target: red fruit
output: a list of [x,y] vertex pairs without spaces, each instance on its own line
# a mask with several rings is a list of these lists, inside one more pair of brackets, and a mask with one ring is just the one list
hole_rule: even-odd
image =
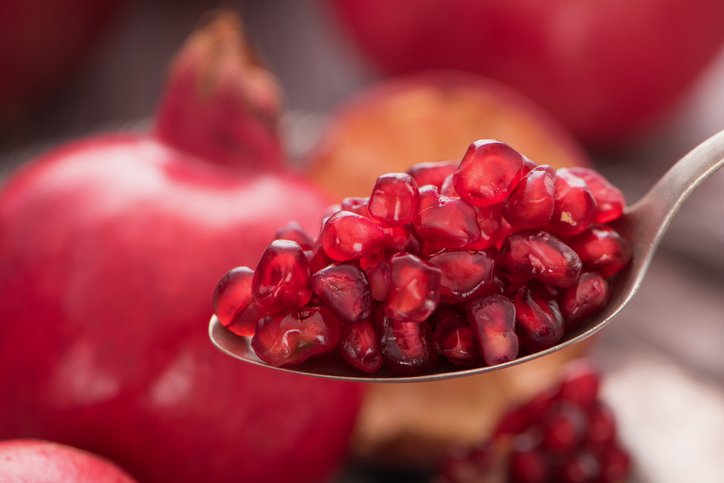
[[367,56],[386,72],[393,75],[440,69],[451,69],[470,72],[496,79],[519,90],[545,108],[584,141],[604,147],[634,140],[650,128],[677,103],[720,50],[724,37],[724,5],[717,0],[697,0],[641,1],[634,10],[629,3],[612,4],[604,0],[580,2],[510,0],[505,2],[458,0],[421,0],[411,10],[406,0],[329,0],[339,18]]
[[268,364],[276,367],[299,364],[312,356],[329,352],[335,348],[339,338],[339,323],[329,308],[322,306],[320,307],[309,307],[288,311],[283,311],[264,317],[258,322],[255,333],[251,342],[252,347],[259,358]]
[[539,228],[546,224],[553,214],[555,203],[555,172],[551,166],[538,166],[524,176],[508,198],[503,201],[501,212],[506,220],[515,230]]
[[513,304],[508,298],[501,295],[494,294],[486,297],[475,299],[467,304],[467,313],[469,322],[477,334],[479,344],[486,364],[494,365],[512,360],[517,356],[519,347],[518,339],[514,331],[515,323],[515,308]]
[[257,305],[268,313],[272,313],[286,309],[293,309],[301,307],[309,301],[313,293],[311,285],[311,273],[306,256],[298,243],[287,240],[274,240],[266,248],[254,272],[252,283],[252,293]]
[[521,343],[531,351],[536,352],[553,346],[562,338],[564,331],[564,322],[556,300],[546,287],[539,280],[531,280],[516,291],[512,297],[515,308],[516,326],[515,330]]
[[444,250],[429,257],[428,262],[439,269],[441,273],[441,278],[439,291],[441,300],[452,303],[457,303],[469,300],[489,290],[493,282],[494,262],[491,256],[487,252],[470,250]]
[[380,262],[364,270],[370,286],[370,291],[373,299],[379,301],[384,301],[387,299],[389,291],[391,276],[391,269],[389,263],[385,262]]
[[515,450],[510,454],[509,465],[509,483],[546,483],[550,475],[550,470],[544,454],[540,451],[536,449],[529,449],[520,451]]
[[548,232],[541,230],[525,230],[513,233],[504,239],[500,252],[501,259],[506,267],[513,272],[533,277],[550,284],[561,287],[570,287],[576,284],[580,275],[582,265],[579,257],[573,250]]
[[412,224],[405,225],[388,228],[383,228],[383,252],[388,257],[399,252],[407,252],[415,254],[421,254],[423,241],[414,228]]
[[573,167],[568,169],[569,172],[583,180],[591,191],[593,196],[596,201],[596,209],[592,221],[594,223],[607,223],[616,219],[622,214],[626,205],[625,199],[621,191],[613,185],[599,173],[593,169],[582,167]]
[[594,367],[587,360],[580,360],[571,363],[566,367],[561,381],[558,395],[559,399],[573,403],[583,408],[588,411],[592,411],[596,406],[598,398],[598,392],[600,384],[600,377]]
[[369,197],[345,197],[342,201],[338,210],[336,210],[330,214],[331,217],[335,212],[340,210],[349,211],[356,214],[369,218],[369,211],[368,209]]
[[389,293],[385,307],[385,311],[388,316],[399,321],[423,322],[432,315],[439,304],[441,275],[440,269],[426,262],[411,254],[402,253],[391,257],[390,262],[391,273]]
[[585,446],[596,453],[599,454],[603,453],[616,444],[616,423],[613,411],[605,403],[597,403],[589,412],[589,425],[585,439]]
[[[295,218],[307,232],[318,233],[320,215],[331,201],[309,183],[280,169],[274,110],[269,108],[269,96],[279,90],[260,66],[249,62],[249,47],[239,39],[237,20],[224,15],[193,36],[178,59],[160,107],[156,131],[101,135],[63,146],[32,162],[7,181],[0,195],[0,367],[14,369],[0,371],[0,435],[5,438],[29,437],[49,439],[89,450],[114,460],[140,481],[191,483],[319,481],[329,477],[343,459],[360,400],[360,386],[288,375],[232,360],[209,344],[207,329],[213,310],[211,295],[222,276],[233,266],[255,267],[278,228]],[[185,137],[197,149],[187,150],[175,141]],[[225,150],[218,158],[203,158],[199,153]],[[208,146],[202,150],[197,143],[203,138]]]
[[267,314],[256,304],[252,292],[252,280],[255,273],[247,267],[238,267],[226,273],[219,282],[213,296],[213,303],[214,313],[222,325],[234,333],[241,336],[252,336],[259,319]]
[[444,181],[453,174],[460,164],[460,161],[441,161],[437,162],[433,162],[419,163],[412,166],[408,169],[407,173],[414,178],[418,186],[432,185],[440,189]]
[[377,180],[369,200],[368,207],[370,218],[377,222],[381,227],[396,227],[411,223],[418,215],[420,201],[418,186],[413,177],[404,173],[390,173],[380,176]]
[[561,295],[560,304],[561,311],[564,318],[567,330],[577,327],[582,322],[598,313],[607,305],[610,298],[611,291],[608,282],[595,272],[586,272],[581,275],[579,280],[576,285],[565,290]]
[[585,231],[566,240],[566,244],[577,253],[585,270],[598,272],[603,278],[608,278],[614,275],[627,266],[632,256],[632,248],[630,242],[608,226],[600,225],[595,225]]
[[0,442],[0,481],[11,483],[136,483],[136,481],[114,463],[94,454],[76,448],[47,441],[33,440],[8,440]]
[[338,344],[338,348],[343,358],[355,367],[369,373],[376,372],[382,365],[382,357],[379,344],[379,340],[374,331],[373,325],[370,319],[367,319],[355,324],[340,324],[340,336]]
[[601,467],[600,474],[600,483],[619,483],[625,481],[629,476],[631,472],[631,459],[629,455],[619,447],[614,446],[602,454],[600,458],[600,463]]
[[415,229],[421,237],[437,250],[448,248],[461,248],[476,242],[480,237],[480,229],[477,223],[477,214],[474,207],[462,199],[445,197],[438,194],[437,188],[428,185],[420,189],[420,213],[413,223]]
[[558,476],[560,483],[596,483],[600,474],[600,464],[596,457],[586,450],[580,450],[569,456],[561,465],[558,471]]
[[395,374],[409,375],[422,372],[432,367],[436,361],[436,357],[433,347],[433,334],[429,324],[414,322],[406,322],[394,319],[385,315],[383,310],[376,316],[380,319],[378,323],[381,330],[380,347],[385,367]]
[[466,248],[478,250],[484,250],[492,247],[496,245],[500,239],[503,225],[503,220],[501,217],[501,204],[496,204],[483,207],[476,207],[476,220],[481,233],[480,239],[466,246]]
[[581,445],[585,436],[588,422],[586,414],[582,408],[577,405],[564,402],[560,402],[553,405],[543,417],[542,424],[543,435],[542,436],[541,447],[554,454],[561,455],[570,454]]
[[382,229],[372,221],[360,215],[347,211],[342,210],[331,216],[324,224],[321,234],[321,243],[324,250],[332,259],[342,261],[365,258],[377,253],[382,247],[383,237]]
[[313,275],[311,282],[311,286],[314,291],[332,311],[342,324],[354,324],[370,317],[373,307],[371,288],[364,272],[356,265],[349,263],[340,263],[324,268]]
[[288,240],[297,242],[301,247],[305,251],[313,250],[314,246],[314,241],[311,236],[307,233],[299,223],[295,221],[291,221],[285,226],[276,232],[276,239]]
[[555,191],[555,203],[553,212],[548,224],[549,228],[557,234],[564,236],[571,236],[582,232],[590,225],[596,211],[596,201],[591,191],[583,180],[565,168],[561,168],[556,172]]
[[433,346],[436,354],[447,357],[452,363],[471,366],[481,366],[485,364],[478,344],[476,334],[470,325],[465,314],[456,310],[446,311],[445,316],[439,316],[440,309],[435,313],[436,324],[433,335]]
[[453,177],[453,186],[460,197],[478,208],[501,202],[511,193],[521,179],[525,163],[523,156],[506,144],[501,142],[488,140],[479,140],[470,145]]

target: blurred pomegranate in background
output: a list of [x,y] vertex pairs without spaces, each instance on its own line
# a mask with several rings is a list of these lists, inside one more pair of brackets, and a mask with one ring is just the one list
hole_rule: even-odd
[[18,483],[135,483],[136,481],[110,461],[90,453],[67,446],[39,440],[9,440],[0,442],[0,481]]
[[530,1],[526,0],[423,0],[415,2],[414,9],[406,0],[329,0],[329,4],[362,50],[387,74],[400,74],[435,68],[453,68],[489,76],[519,89],[558,118],[582,141],[597,148],[619,147],[638,138],[662,119],[688,89],[722,46],[724,39],[724,2],[717,0],[627,0],[574,2],[563,0]]
[[330,199],[309,182],[285,169],[276,129],[279,109],[279,87],[243,38],[237,16],[221,12],[191,37],[175,61],[151,132],[106,134],[69,143],[41,156],[10,178],[0,194],[0,368],[0,438],[43,438],[75,446],[111,458],[143,482],[321,482],[330,476],[344,457],[361,398],[361,386],[273,372],[237,362],[214,348],[208,338],[214,288],[228,268],[240,265],[254,266],[278,229],[293,220],[314,234]]

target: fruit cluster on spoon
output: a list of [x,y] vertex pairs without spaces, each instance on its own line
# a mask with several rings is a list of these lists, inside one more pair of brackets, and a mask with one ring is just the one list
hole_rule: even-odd
[[392,373],[405,375],[422,373],[434,366],[438,357],[469,367],[500,364],[556,345],[565,333],[606,307],[611,291],[609,280],[631,260],[631,244],[606,224],[622,215],[626,204],[622,193],[593,169],[540,167],[503,142],[482,139],[471,144],[460,162],[449,161],[417,164],[406,172],[380,175],[369,198],[346,198],[337,206],[331,207],[315,240],[292,222],[267,247],[255,269],[240,266],[224,274],[214,293],[214,310],[220,324],[236,334],[251,337],[251,346],[260,360],[275,367],[296,365],[313,356],[337,350],[347,362],[369,374],[384,366]]

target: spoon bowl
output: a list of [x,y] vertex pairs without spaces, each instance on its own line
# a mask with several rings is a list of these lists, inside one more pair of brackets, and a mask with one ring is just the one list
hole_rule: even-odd
[[619,233],[630,241],[633,249],[632,261],[612,282],[612,295],[609,303],[605,309],[566,334],[558,344],[550,348],[497,365],[470,368],[450,363],[440,358],[432,369],[416,375],[397,375],[383,368],[370,375],[350,365],[335,351],[320,357],[310,359],[299,365],[284,367],[273,367],[261,361],[252,350],[249,338],[236,335],[222,326],[215,316],[211,318],[209,329],[210,338],[217,348],[223,352],[242,361],[276,370],[332,379],[363,382],[413,382],[432,381],[469,376],[502,369],[548,355],[589,338],[608,324],[628,303],[640,287],[658,246],[675,215],[694,190],[712,174],[724,165],[724,130],[700,144],[680,160],[636,203],[628,207],[620,218],[609,224]]

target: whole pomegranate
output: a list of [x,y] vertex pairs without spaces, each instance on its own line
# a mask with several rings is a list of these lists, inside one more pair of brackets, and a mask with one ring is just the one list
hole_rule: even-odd
[[452,68],[477,73],[497,79],[517,88],[557,117],[582,140],[598,147],[608,147],[632,141],[656,123],[682,96],[722,46],[724,39],[724,3],[719,0],[599,0],[582,2],[563,0],[423,0],[415,2],[414,9],[406,0],[328,0],[363,51],[387,73],[398,74],[433,68]]
[[361,397],[361,386],[277,373],[237,362],[213,348],[207,334],[215,285],[230,265],[255,265],[277,229],[294,220],[313,233],[329,200],[309,183],[285,171],[275,127],[279,105],[279,87],[242,39],[238,18],[228,13],[217,16],[194,35],[175,60],[154,127],[150,132],[106,134],[65,145],[32,162],[9,180],[0,194],[0,368],[0,438],[43,438],[82,448],[114,460],[143,482],[317,482],[329,477],[344,456]]
[[0,481],[6,481],[16,483],[135,483],[136,481],[110,461],[93,454],[71,447],[50,442],[37,440],[8,440],[0,442]]

